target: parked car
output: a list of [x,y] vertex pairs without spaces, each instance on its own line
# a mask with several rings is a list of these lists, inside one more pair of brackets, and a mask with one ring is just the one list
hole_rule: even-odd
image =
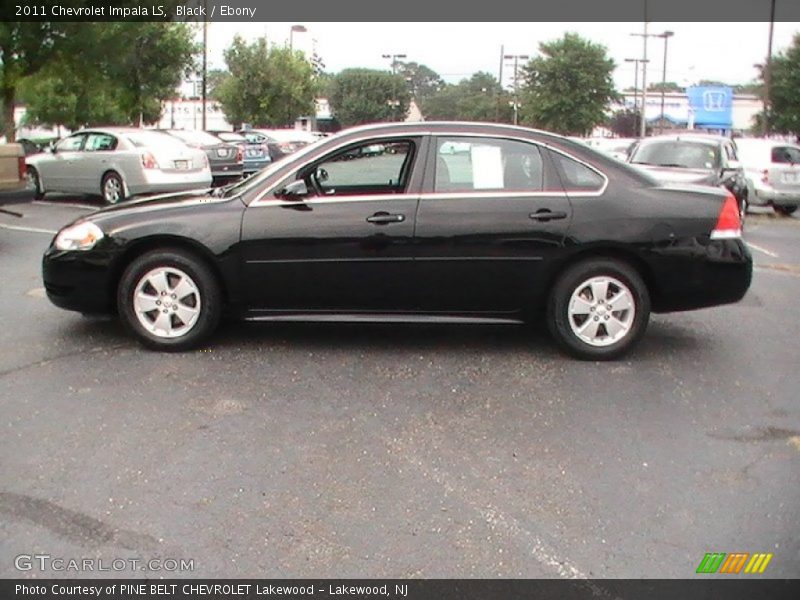
[[[48,297],[57,306],[86,313],[117,312],[128,329],[146,345],[159,350],[184,350],[198,345],[217,328],[222,312],[252,320],[521,321],[543,319],[562,348],[583,359],[610,359],[624,354],[643,335],[651,313],[693,309],[739,301],[751,284],[752,258],[741,238],[741,223],[735,197],[723,188],[661,184],[647,174],[586,147],[553,134],[507,125],[423,122],[373,125],[352,129],[305,148],[240,183],[203,194],[187,194],[107,209],[85,216],[59,231],[43,257],[43,278]],[[379,144],[401,150],[347,159],[355,150]],[[451,154],[441,151],[455,143],[469,145],[469,152]]]
[[742,167],[738,159],[734,142],[727,137],[689,133],[685,134],[656,136],[639,141],[630,152],[629,162],[647,171],[658,180],[665,183],[685,183],[725,187],[733,193],[737,200],[742,220],[745,216],[747,204],[747,191]]
[[244,151],[235,144],[224,142],[212,135],[203,131],[189,130],[179,130],[169,129],[167,133],[179,139],[191,147],[203,150],[206,154],[209,162],[214,185],[222,185],[242,178],[244,171]]
[[623,162],[628,160],[629,154],[636,143],[637,138],[617,138],[596,137],[584,139],[584,143],[597,150],[605,153]]
[[106,203],[115,204],[133,195],[180,191],[208,187],[211,182],[211,174],[205,154],[189,147],[172,137],[157,131],[132,128],[99,128],[83,130],[61,139],[46,152],[29,156],[26,160],[29,176],[38,198],[49,192],[69,192],[102,196]]
[[239,133],[227,131],[209,131],[209,133],[216,137],[223,142],[237,145],[243,152],[243,172],[244,176],[249,176],[262,169],[272,162],[267,147],[265,143],[252,142]]
[[271,160],[274,162],[310,144],[317,142],[320,138],[311,133],[300,130],[290,129],[247,129],[239,132],[249,141],[253,143],[266,144]]
[[22,144],[13,143],[9,144],[0,144],[0,204],[6,202],[32,200],[34,193],[27,174],[24,148]]
[[744,168],[744,175],[747,188],[747,200],[750,205],[772,206],[776,213],[788,216],[795,212],[800,204],[800,145],[783,141],[766,139],[738,138],[736,142],[739,157]]

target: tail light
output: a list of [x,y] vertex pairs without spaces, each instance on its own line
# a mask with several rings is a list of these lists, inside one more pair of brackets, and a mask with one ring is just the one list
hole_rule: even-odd
[[741,238],[741,221],[738,203],[733,195],[729,193],[723,204],[721,211],[720,211],[716,225],[710,236],[713,239],[736,239]]
[[25,180],[27,173],[27,166],[24,157],[18,157],[18,172],[19,180],[21,181]]
[[284,143],[279,143],[278,146],[281,151],[285,153],[292,153],[293,151],[293,144],[289,142],[282,142]]
[[237,151],[236,160],[238,162],[243,162],[243,158],[244,156],[243,151],[241,147],[237,147]]
[[154,156],[149,152],[144,152],[141,156],[141,160],[143,168],[148,169],[158,169],[159,167]]
[[761,178],[761,182],[765,184],[769,184],[769,170],[765,168],[762,172]]

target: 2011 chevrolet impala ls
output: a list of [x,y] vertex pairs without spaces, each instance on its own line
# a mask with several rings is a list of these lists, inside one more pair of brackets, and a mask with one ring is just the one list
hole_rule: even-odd
[[43,257],[43,277],[48,296],[56,306],[85,313],[118,313],[129,330],[151,349],[184,350],[197,345],[216,329],[223,312],[254,320],[303,319],[514,321],[545,319],[555,339],[570,353],[584,359],[610,359],[621,355],[643,336],[651,311],[668,312],[738,302],[751,282],[752,259],[743,241],[737,201],[724,189],[659,184],[647,174],[560,136],[514,126],[466,123],[377,124],[351,129],[311,145],[242,182],[202,194],[176,194],[103,209],[62,228]]

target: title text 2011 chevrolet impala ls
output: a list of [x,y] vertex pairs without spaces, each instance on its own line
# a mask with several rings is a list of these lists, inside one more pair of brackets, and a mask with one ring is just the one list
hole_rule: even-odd
[[724,189],[659,184],[646,174],[560,136],[523,128],[491,124],[424,123],[375,125],[349,130],[307,147],[246,181],[202,195],[173,195],[100,210],[60,230],[43,258],[43,278],[50,300],[61,307],[86,313],[117,312],[127,327],[148,347],[176,351],[195,346],[215,330],[223,311],[249,319],[508,320],[544,319],[561,347],[583,359],[608,359],[622,355],[643,335],[651,311],[669,312],[736,302],[744,296],[751,282],[752,259],[742,240],[737,201]]

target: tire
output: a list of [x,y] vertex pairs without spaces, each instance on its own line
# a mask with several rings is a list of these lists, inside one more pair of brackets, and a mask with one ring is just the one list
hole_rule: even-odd
[[797,209],[799,205],[785,205],[781,206],[777,205],[773,205],[774,211],[779,215],[787,217],[792,215]]
[[[558,279],[550,293],[546,318],[549,330],[558,344],[571,355],[582,360],[612,360],[625,354],[640,340],[646,329],[649,319],[651,307],[648,290],[638,272],[625,262],[610,258],[588,259],[567,268]],[[605,286],[606,298],[594,298],[595,290],[600,297]],[[616,300],[615,305],[608,302]]]
[[222,305],[220,285],[210,268],[194,254],[181,249],[167,248],[148,252],[133,260],[124,271],[117,289],[117,304],[119,313],[124,325],[146,347],[162,351],[182,351],[195,347],[213,333],[219,323]]
[[27,174],[30,185],[33,187],[35,200],[40,200],[44,198],[44,193],[42,189],[40,176],[39,176],[38,172],[34,167],[28,166],[26,169]]
[[116,204],[126,199],[125,192],[125,186],[121,176],[117,173],[112,171],[104,175],[101,184],[101,196],[106,204]]

